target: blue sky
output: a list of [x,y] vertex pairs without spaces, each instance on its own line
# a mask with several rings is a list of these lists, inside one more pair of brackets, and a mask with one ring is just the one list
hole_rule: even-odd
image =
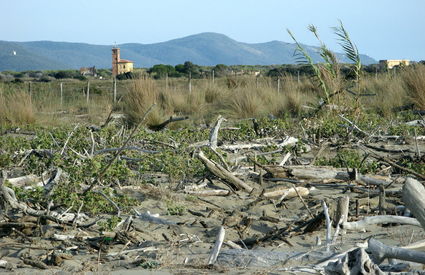
[[132,42],[137,43],[155,43],[203,32],[219,32],[241,42],[264,42],[274,40],[292,42],[285,29],[290,29],[301,43],[316,45],[316,41],[306,27],[310,24],[316,25],[322,38],[329,47],[335,50],[340,50],[330,27],[336,26],[340,18],[361,52],[377,59],[398,59],[425,60],[425,0],[360,0],[356,1],[334,0],[216,0],[212,1],[192,0],[121,0],[117,1],[103,0],[0,0],[0,40],[15,41],[30,41],[43,40],[77,42],[108,45]]

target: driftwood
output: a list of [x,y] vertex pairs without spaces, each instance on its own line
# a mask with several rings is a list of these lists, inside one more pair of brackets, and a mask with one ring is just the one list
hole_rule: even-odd
[[174,225],[178,224],[176,222],[167,220],[159,217],[159,214],[152,214],[148,211],[145,213],[141,213],[143,214],[138,213],[138,218],[139,218],[144,221],[150,222],[151,223],[167,225]]
[[366,252],[363,248],[357,248],[357,249],[350,251],[342,258],[335,262],[330,262],[325,268],[325,273],[335,275],[339,274],[344,275],[352,274],[375,275],[383,275],[387,273],[382,272],[378,265],[374,264]]
[[323,200],[322,202],[323,212],[325,216],[326,232],[326,251],[330,251],[330,245],[332,241],[331,236],[331,229],[332,227],[330,218],[328,208],[325,201]]
[[263,166],[261,167],[267,171],[269,176],[273,178],[284,178],[293,177],[297,179],[304,179],[321,180],[332,179],[346,181],[357,181],[362,182],[368,185],[386,185],[391,182],[379,176],[373,176],[375,177],[360,174],[355,170],[352,172],[347,172],[347,169],[343,168],[336,168],[324,166],[309,166],[297,165],[295,166],[287,166],[283,167],[279,166]]
[[217,145],[218,133],[220,126],[223,121],[225,121],[225,117],[224,119],[221,115],[219,115],[216,121],[214,126],[211,130],[210,134],[209,145],[211,149],[215,150],[217,149]]
[[402,248],[409,249],[415,249],[424,248],[425,246],[425,240],[420,240],[422,241],[418,241],[402,247]]
[[415,216],[425,230],[425,188],[421,183],[416,180],[411,178],[407,178],[402,190],[403,197],[403,201],[408,208],[411,212]]
[[[349,210],[349,197],[347,196],[342,197],[338,198],[337,203],[336,211],[335,212],[334,218],[333,220],[337,223],[341,222],[340,223],[342,224],[347,222]],[[336,223],[335,226],[337,225]]]
[[118,252],[111,252],[106,255],[112,257],[117,256],[131,253],[138,252],[143,252],[154,251],[158,250],[157,248],[150,246],[149,247],[137,248],[135,249],[125,250]]
[[222,245],[224,240],[225,234],[225,230],[223,226],[222,225],[219,229],[216,239],[215,245],[214,246],[209,257],[208,261],[208,265],[213,265],[216,261],[220,251]]
[[94,151],[93,155],[98,155],[103,154],[120,151],[137,151],[143,153],[147,153],[152,154],[157,153],[160,151],[149,150],[143,149],[136,146],[126,146],[128,147],[114,148],[108,148],[96,151]]
[[241,189],[249,193],[252,192],[253,188],[235,176],[220,165],[209,159],[205,157],[205,156],[202,151],[198,151],[200,152],[196,155],[212,173],[221,179],[234,185],[236,188]]
[[225,144],[220,146],[221,149],[226,150],[233,151],[246,149],[250,149],[261,148],[266,147],[272,144],[278,147],[279,148],[287,146],[294,145],[299,141],[297,138],[291,137],[287,137],[282,140],[277,140],[270,143],[262,143],[258,142],[256,143],[236,144]]
[[365,230],[366,227],[370,225],[380,224],[393,223],[403,224],[410,225],[421,226],[418,220],[413,218],[401,216],[381,215],[383,216],[376,216],[366,217],[365,219],[355,222],[345,222],[341,225],[343,229],[352,230],[356,230],[358,231]]
[[192,191],[188,190],[184,192],[187,194],[197,196],[227,196],[231,193],[230,192],[229,190],[219,189],[213,189],[209,190],[202,190]]
[[308,188],[302,187],[296,187],[296,191],[295,189],[291,187],[292,188],[286,188],[265,192],[263,193],[263,197],[268,198],[275,198],[280,197],[280,200],[287,198],[287,199],[297,197],[297,193],[304,197],[309,195],[310,191]]
[[368,249],[372,254],[373,260],[378,264],[382,263],[385,259],[389,258],[403,260],[408,261],[425,264],[425,252],[422,252],[411,250],[395,247],[388,246],[372,238],[368,242]]
[[190,117],[185,116],[187,117],[171,117],[167,120],[159,124],[152,125],[148,125],[148,128],[153,131],[160,131],[164,129],[168,124],[173,122],[186,120]]
[[[50,220],[60,223],[64,223],[71,222],[76,218],[76,214],[70,213],[62,214],[55,211],[43,210],[37,210],[30,207],[24,203],[18,201],[13,190],[7,187],[3,183],[6,178],[0,178],[0,196],[2,196],[4,200],[10,207],[14,209],[18,209],[30,215],[38,217],[45,217]],[[81,225],[82,220],[87,216],[85,215],[80,215],[78,220],[76,222],[77,225]]]

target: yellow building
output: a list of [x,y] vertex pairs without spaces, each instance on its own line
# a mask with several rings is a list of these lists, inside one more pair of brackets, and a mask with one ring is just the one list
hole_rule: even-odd
[[134,67],[134,62],[129,60],[123,59],[120,58],[120,48],[115,48],[115,46],[112,50],[112,74],[114,77],[120,74],[126,73],[128,72],[132,72]]
[[391,69],[396,66],[406,66],[410,65],[410,60],[402,59],[400,60],[380,60],[379,62],[380,66],[387,69]]

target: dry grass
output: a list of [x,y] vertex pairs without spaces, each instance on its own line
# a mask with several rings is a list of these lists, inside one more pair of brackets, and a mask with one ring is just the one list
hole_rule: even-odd
[[402,73],[402,78],[406,87],[408,91],[408,94],[411,100],[415,105],[416,107],[422,109],[420,110],[425,110],[425,65],[418,64],[406,68]]
[[[142,118],[145,113],[152,104],[158,103],[160,96],[158,89],[154,80],[146,78],[136,79],[137,80],[132,81],[131,86],[128,92],[124,98],[124,106],[123,111],[126,116],[126,121],[130,126],[138,124]],[[160,123],[164,120],[164,114],[160,103],[152,112],[151,111],[145,121],[149,125],[154,125]]]
[[[146,78],[119,82],[118,97],[124,99],[118,104],[114,104],[114,112],[124,112],[130,126],[138,123],[146,111],[153,103],[158,103],[148,117],[145,123],[151,126],[160,123],[172,116],[190,116],[190,121],[186,123],[210,121],[220,114],[233,118],[246,118],[270,115],[281,117],[288,115],[298,116],[309,110],[302,105],[317,106],[320,94],[310,78],[302,76],[299,80],[295,77],[287,75],[280,78],[280,92],[277,91],[277,80],[265,77],[237,76],[230,78],[216,78],[214,83],[209,79],[192,79],[192,92],[189,92],[187,79],[182,79],[156,80]],[[44,125],[55,125],[72,122],[102,123],[112,107],[112,97],[110,83],[100,81],[92,83],[93,91],[88,104],[81,88],[87,84],[80,82],[65,83],[64,101],[61,105],[59,83],[33,83],[32,100],[26,92],[29,83],[13,84],[1,84],[0,89],[0,124],[22,125],[36,123]],[[417,108],[425,109],[425,65],[408,66],[394,73],[362,76],[359,89],[363,93],[375,93],[375,96],[360,97],[362,110],[369,110],[384,116],[395,115],[394,108],[414,102]],[[334,103],[343,107],[355,106],[354,96],[344,92]],[[342,79],[330,77],[328,85],[337,91],[344,84]]]
[[402,79],[398,76],[394,76],[386,74],[381,74],[378,78],[374,77],[367,77],[363,79],[362,84],[362,89],[364,93],[371,94],[377,94],[374,96],[365,96],[361,98],[361,102],[363,103],[365,107],[370,109],[375,112],[386,117],[390,116],[394,114],[394,109],[408,103],[407,102],[408,100],[406,89],[404,88]]
[[1,89],[0,92],[0,124],[5,125],[27,125],[35,123],[35,108],[33,104],[30,96],[27,92],[19,91],[7,93]]

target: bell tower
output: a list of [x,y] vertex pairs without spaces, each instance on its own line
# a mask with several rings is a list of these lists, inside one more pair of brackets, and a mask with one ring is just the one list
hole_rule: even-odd
[[112,47],[112,74],[113,76],[117,76],[118,74],[118,64],[120,60],[120,48],[118,48],[114,47],[113,49]]

